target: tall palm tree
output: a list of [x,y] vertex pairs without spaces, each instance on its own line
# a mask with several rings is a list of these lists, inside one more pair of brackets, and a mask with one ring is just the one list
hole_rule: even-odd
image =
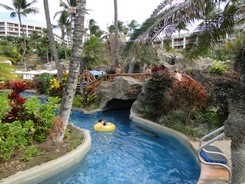
[[74,20],[76,9],[76,0],[66,0],[66,3],[65,0],[59,0],[60,4],[60,7],[64,8],[62,10],[55,13],[54,18],[56,18],[58,16],[62,16],[63,13],[63,16],[65,11],[67,15],[66,19],[67,17],[67,24],[69,21],[70,25],[69,27],[70,29],[68,33],[68,42],[71,37],[72,37],[72,33],[74,28]]
[[58,54],[56,47],[56,46],[53,33],[52,28],[51,22],[50,20],[49,7],[48,0],[43,0],[45,13],[47,28],[48,32],[48,36],[50,41],[52,53],[55,61],[56,69],[57,67],[59,81],[62,81],[63,75],[63,71],[61,65],[59,61]]
[[114,51],[114,64],[116,68],[118,64],[118,13],[117,0],[114,0],[114,25],[115,29],[114,33],[115,35],[114,40],[115,38],[114,42],[115,40]]
[[[125,49],[127,54],[132,49],[137,42],[143,41],[147,40],[151,42],[162,32],[165,32],[165,34],[172,33],[177,29],[181,29],[191,24],[196,21],[199,21],[193,34],[192,44],[188,48],[190,52],[197,53],[208,48],[216,43],[227,35],[232,33],[236,24],[240,22],[244,23],[244,0],[203,0],[199,1],[195,0],[187,0],[183,2],[174,1],[170,5],[169,0],[164,0],[153,13],[151,17],[142,24],[141,28],[135,31],[130,38],[131,42],[128,43]],[[245,97],[244,80],[245,76],[244,51],[244,44],[243,47],[239,50],[234,67],[241,75],[241,76],[235,85],[233,92],[230,96],[229,110],[230,112],[225,124],[225,132],[227,136],[231,137],[232,141],[231,143],[232,167],[232,183],[245,183],[245,166],[245,159],[244,155],[245,149]],[[222,3],[224,8],[219,8]]]
[[63,139],[64,135],[68,122],[69,117],[71,112],[72,102],[74,98],[75,93],[78,79],[79,70],[81,57],[82,57],[82,51],[83,53],[82,47],[84,30],[85,8],[86,4],[86,0],[77,0],[75,19],[74,25],[75,25],[74,29],[73,44],[72,52],[72,56],[69,67],[69,72],[66,86],[64,91],[60,109],[59,116],[63,124],[62,123],[62,128],[61,132],[56,133],[55,142],[61,142]]
[[[67,61],[67,55],[66,48],[67,46],[65,44],[65,36],[69,37],[69,34],[71,30],[71,24],[69,19],[68,18],[69,16],[67,11],[62,11],[62,12],[58,20],[58,26],[61,30],[61,32],[62,46],[64,47],[65,51],[65,58]],[[69,38],[68,41],[69,43]]]
[[27,68],[27,63],[25,59],[26,53],[26,39],[25,30],[24,30],[21,17],[24,16],[26,17],[28,14],[33,13],[38,13],[38,9],[30,6],[34,5],[33,4],[37,2],[37,0],[33,0],[33,1],[29,3],[25,0],[13,0],[12,2],[13,8],[5,5],[1,4],[0,5],[1,6],[7,9],[12,11],[10,15],[10,17],[14,18],[15,17],[17,16],[19,21],[20,26],[23,38],[23,43],[24,47],[22,56],[21,61],[22,64],[24,62],[25,71]]

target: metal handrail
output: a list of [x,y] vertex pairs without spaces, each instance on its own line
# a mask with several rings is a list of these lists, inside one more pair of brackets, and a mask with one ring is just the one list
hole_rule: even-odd
[[[203,141],[207,138],[208,138],[213,135],[224,130],[224,126],[221,127],[217,129],[212,132],[211,132],[208,134],[202,137],[199,143],[199,146],[201,146]],[[213,142],[216,140],[217,140],[216,138]]]
[[[218,129],[208,134],[201,138],[200,143],[199,141],[198,157],[201,162],[208,165],[222,166],[223,167],[228,171],[228,183],[231,183],[231,170],[229,166],[228,165],[228,160],[227,156],[223,153],[215,151],[209,151],[205,149],[205,146],[207,146],[219,139],[225,136],[224,132],[218,135],[212,139],[205,143],[203,143],[205,139],[206,139],[214,135],[215,134],[220,132],[224,130],[224,126],[223,126]],[[227,161],[227,164],[220,163],[210,162],[205,161],[201,155],[201,152],[202,150],[206,152],[206,153],[217,154],[215,155],[220,155],[224,156]]]

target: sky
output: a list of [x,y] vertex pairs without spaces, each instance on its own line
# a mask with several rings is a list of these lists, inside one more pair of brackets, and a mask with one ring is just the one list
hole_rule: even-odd
[[[146,19],[150,17],[151,14],[163,0],[117,0],[118,6],[118,20],[122,21],[126,23],[130,22],[132,20],[136,20],[141,25]],[[85,22],[85,27],[88,27],[88,19],[94,19],[102,30],[106,31],[106,28],[114,22],[114,0],[87,0],[86,5],[86,9],[90,11],[88,11],[89,15],[86,15]],[[39,1],[32,6],[39,8],[40,13],[35,15],[29,14],[27,18],[39,23],[43,26],[46,26],[45,20],[45,16],[43,6],[43,0],[37,0]],[[49,0],[50,18],[52,19],[55,13],[61,10],[59,6],[59,0]],[[0,18],[1,20],[5,18],[10,14],[7,11],[2,8],[0,8]],[[0,3],[7,5],[12,7],[12,0],[0,0]],[[50,20],[53,24],[57,25],[55,20]],[[27,0],[27,2],[32,2],[30,1]],[[66,0],[62,0],[66,2]],[[16,17],[16,21],[18,21],[17,19]]]

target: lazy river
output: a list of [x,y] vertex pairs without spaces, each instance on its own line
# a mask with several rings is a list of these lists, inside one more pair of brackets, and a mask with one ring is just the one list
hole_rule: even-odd
[[[92,138],[92,147],[90,151],[77,167],[75,167],[67,173],[62,173],[41,183],[64,184],[147,184],[196,184],[200,174],[200,168],[197,161],[190,149],[188,149],[175,138],[164,135],[160,135],[135,127],[129,120],[129,110],[114,110],[114,111],[103,113],[96,113],[92,115],[85,115],[75,112],[71,115],[70,122],[79,127],[89,130]],[[93,126],[100,119],[109,122],[113,122],[116,126],[116,130],[112,133],[99,133],[93,130]]]

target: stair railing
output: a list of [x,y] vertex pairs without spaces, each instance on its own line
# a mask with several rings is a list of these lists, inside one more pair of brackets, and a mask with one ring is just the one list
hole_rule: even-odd
[[[225,168],[228,172],[228,183],[232,182],[231,181],[231,169],[228,165],[229,160],[227,156],[222,152],[212,151],[206,150],[205,147],[218,140],[225,136],[224,132],[216,136],[207,142],[204,143],[205,140],[224,130],[224,126],[223,126],[218,129],[208,134],[201,138],[200,143],[199,141],[198,156],[199,160],[203,163],[207,165],[221,166]],[[201,151],[203,151],[207,153],[223,156],[226,160],[227,161],[226,164],[222,163],[212,162],[207,162],[201,155]]]

